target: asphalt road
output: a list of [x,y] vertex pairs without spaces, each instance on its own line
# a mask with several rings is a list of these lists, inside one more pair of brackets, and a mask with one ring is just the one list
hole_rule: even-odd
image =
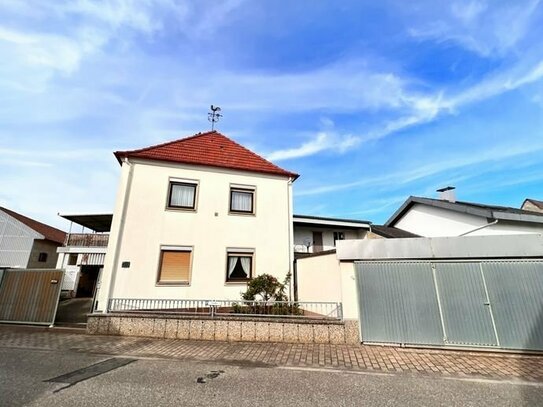
[[[113,357],[87,354],[70,351],[63,352],[28,349],[0,348],[0,406],[169,406],[315,406],[527,406],[543,405],[543,384],[488,381],[465,379],[446,379],[436,376],[416,376],[404,374],[389,375],[299,368],[284,368],[225,363],[207,363],[169,359],[157,359],[115,360],[89,367]],[[126,362],[130,363],[82,381],[70,384],[87,376]],[[76,371],[73,375],[61,377],[59,383],[46,381]]]

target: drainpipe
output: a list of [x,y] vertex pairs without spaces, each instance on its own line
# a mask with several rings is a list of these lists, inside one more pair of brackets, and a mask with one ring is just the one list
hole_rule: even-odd
[[297,265],[297,259],[294,259],[293,262],[293,281],[294,297],[294,301],[297,302],[298,300],[298,284]]
[[133,175],[133,164],[130,163],[127,157],[123,158],[123,163],[129,166],[129,172],[126,185],[122,210],[120,216],[121,216],[120,221],[119,228],[115,245],[115,249],[112,270],[109,285],[106,301],[106,305],[105,310],[108,311],[109,301],[113,294],[118,267],[119,261],[120,251],[122,239],[124,232],[124,228],[126,215],[129,199]]
[[[293,237],[292,232],[293,234],[292,223],[293,222],[292,215],[292,210],[291,191],[293,182],[293,178],[289,177],[287,185],[287,202],[288,224],[288,240],[289,262],[289,273],[291,273],[291,280],[289,283],[289,299],[292,300],[292,289],[293,281],[292,270],[290,266],[291,265],[295,267],[293,260]],[[295,290],[295,299],[297,294]]]
[[474,229],[468,231],[459,235],[460,236],[465,236],[479,230],[495,225],[498,223],[498,219],[495,219],[495,220],[482,226],[480,226]]

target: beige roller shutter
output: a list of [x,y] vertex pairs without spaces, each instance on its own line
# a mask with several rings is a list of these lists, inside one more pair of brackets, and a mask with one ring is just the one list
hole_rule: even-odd
[[161,263],[158,279],[158,283],[188,283],[190,278],[191,251],[175,251],[161,250]]

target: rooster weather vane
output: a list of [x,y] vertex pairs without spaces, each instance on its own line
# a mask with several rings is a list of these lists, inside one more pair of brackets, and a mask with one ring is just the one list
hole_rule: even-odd
[[211,130],[214,131],[214,127],[216,122],[218,122],[223,115],[219,113],[221,112],[221,107],[211,105],[210,107],[211,111],[211,112],[208,113],[208,119],[211,123],[212,125]]

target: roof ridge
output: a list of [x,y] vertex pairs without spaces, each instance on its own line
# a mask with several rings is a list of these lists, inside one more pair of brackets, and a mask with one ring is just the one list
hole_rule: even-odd
[[123,150],[115,151],[114,154],[121,153],[138,153],[147,151],[156,148],[165,146],[179,142],[188,140],[196,138],[213,133],[221,134],[216,131],[212,130],[207,132],[199,132],[190,136],[184,137],[170,141],[157,144],[142,148],[133,150]]
[[214,132],[223,137],[227,139],[241,148],[253,155],[254,155],[270,164],[278,170],[284,171],[286,171],[272,162],[251,150],[240,144],[234,140],[217,131],[214,131]]

